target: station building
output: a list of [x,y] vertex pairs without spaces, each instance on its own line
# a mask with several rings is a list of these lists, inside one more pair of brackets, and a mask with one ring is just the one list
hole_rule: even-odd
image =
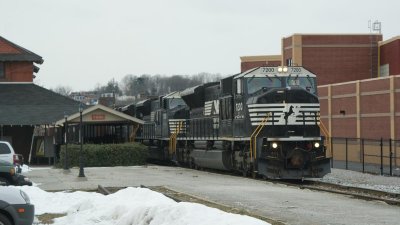
[[80,109],[82,114],[83,136],[86,143],[111,143],[132,141],[139,124],[144,123],[141,120],[128,116],[110,108],[100,105],[89,107],[68,97],[53,92],[33,83],[39,69],[38,65],[43,63],[42,57],[0,36],[0,139],[11,143],[16,153],[23,155],[25,162],[46,163],[56,158],[59,144],[64,144],[65,141],[77,143]]
[[[78,110],[79,102],[53,92],[37,85],[33,83],[34,78],[39,70],[38,66],[44,62],[42,57],[0,36],[0,140],[5,140],[11,143],[17,154],[22,154],[27,162],[29,155],[33,146],[36,145],[33,141],[33,135],[39,135],[44,136],[44,134],[38,134],[35,130],[36,127],[47,126],[65,115],[69,115],[74,113]],[[35,156],[38,157],[53,157],[54,153],[51,147],[52,143],[51,138],[37,144],[42,148],[46,150]]]

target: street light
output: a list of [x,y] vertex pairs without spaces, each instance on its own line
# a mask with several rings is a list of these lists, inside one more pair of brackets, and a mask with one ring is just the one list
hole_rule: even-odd
[[83,165],[83,143],[82,126],[82,114],[83,108],[82,103],[80,103],[79,108],[80,117],[79,132],[80,151],[79,162],[79,173],[78,177],[85,177]]
[[65,113],[64,115],[65,123],[64,123],[65,139],[64,138],[65,142],[65,149],[64,166],[64,170],[68,170],[69,169],[68,166],[68,156],[67,152],[68,153],[67,149],[68,143],[68,130],[67,117],[68,117]]

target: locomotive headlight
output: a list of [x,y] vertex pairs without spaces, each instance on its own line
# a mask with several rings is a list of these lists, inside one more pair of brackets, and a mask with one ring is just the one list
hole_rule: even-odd
[[315,142],[314,145],[315,148],[319,148],[320,147],[320,143],[319,142]]
[[283,72],[287,73],[286,72],[288,71],[288,67],[283,67]]
[[272,148],[275,149],[278,147],[278,144],[275,142],[272,143]]
[[283,67],[278,67],[278,72],[283,72]]

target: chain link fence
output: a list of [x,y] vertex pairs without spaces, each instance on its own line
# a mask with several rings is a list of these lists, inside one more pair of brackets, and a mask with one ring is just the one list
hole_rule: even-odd
[[332,157],[331,163],[332,168],[337,168],[375,174],[394,176],[400,176],[400,140],[382,139],[367,139],[343,138],[333,137],[330,142],[327,143],[330,149],[329,151]]

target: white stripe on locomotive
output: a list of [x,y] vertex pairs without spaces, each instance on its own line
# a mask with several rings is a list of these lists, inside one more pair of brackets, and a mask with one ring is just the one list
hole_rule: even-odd
[[[251,124],[254,126],[260,125],[262,120],[270,113],[270,117],[266,125],[286,125],[285,115],[287,114],[288,125],[312,125],[319,124],[319,115],[320,107],[318,103],[292,103],[294,104],[286,103],[279,104],[254,104],[248,105]],[[290,111],[291,107],[292,113],[288,114]]]

